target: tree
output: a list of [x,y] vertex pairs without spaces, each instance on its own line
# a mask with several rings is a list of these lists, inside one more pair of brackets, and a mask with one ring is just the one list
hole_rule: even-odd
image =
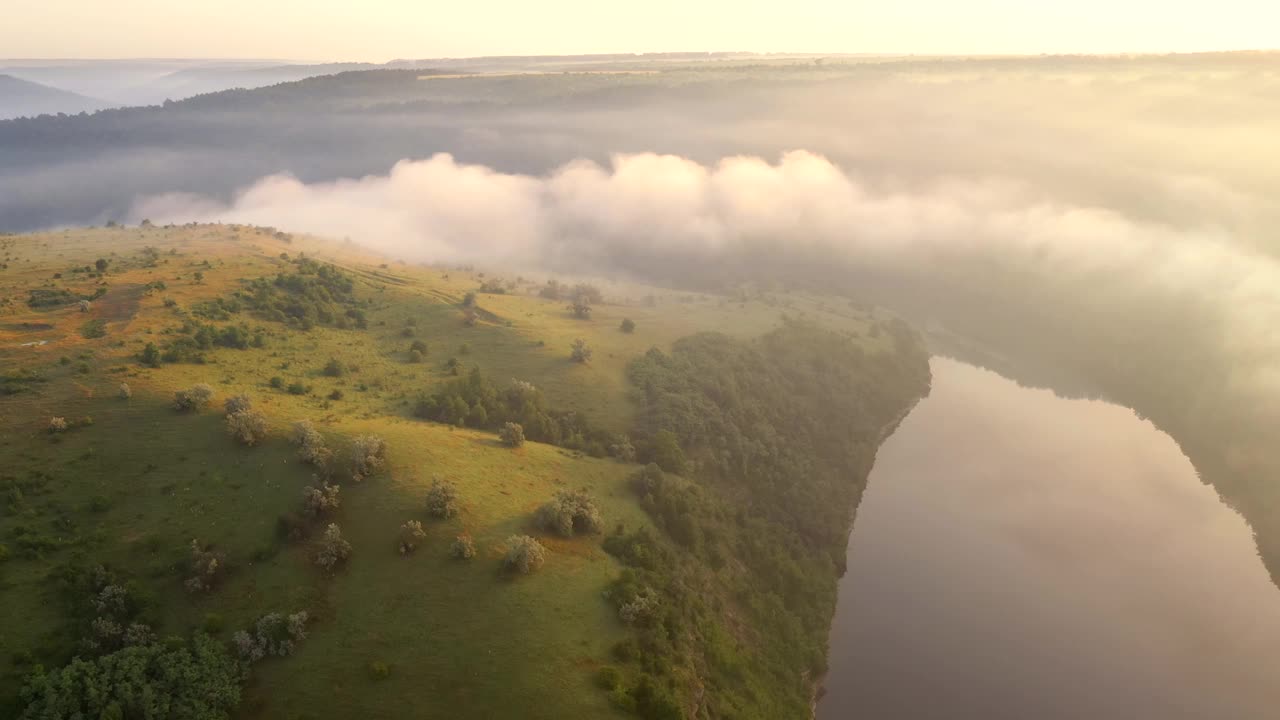
[[634,446],[627,435],[621,435],[615,443],[610,445],[608,449],[611,455],[621,461],[628,463],[635,462],[637,454]]
[[589,302],[581,298],[575,298],[567,308],[575,318],[582,319],[590,319],[592,308]]
[[572,290],[572,298],[594,304],[599,304],[604,302],[604,296],[598,287],[587,283],[578,283]]
[[323,435],[317,431],[309,420],[303,420],[295,423],[293,432],[292,441],[299,446],[298,455],[303,462],[324,470],[332,456],[332,452],[326,445]]
[[375,436],[361,436],[354,439],[352,451],[352,480],[359,483],[385,466],[387,446],[382,438]]
[[426,509],[431,516],[441,519],[446,519],[457,515],[459,510],[458,503],[458,494],[455,484],[436,478],[428,490],[426,498]]
[[589,362],[593,353],[591,349],[582,338],[574,339],[571,349],[571,358],[574,362],[583,363]]
[[327,570],[331,570],[340,564],[344,563],[349,559],[352,549],[350,543],[343,538],[340,528],[337,524],[332,523],[327,526],[314,559],[316,564]]
[[402,555],[411,553],[415,551],[419,542],[427,536],[420,521],[414,520],[409,520],[401,526],[399,534],[399,551]]
[[658,465],[662,470],[679,475],[685,474],[687,462],[678,440],[673,432],[663,429],[654,434],[650,453],[652,461]]
[[570,537],[576,534],[597,533],[601,531],[603,524],[599,511],[591,495],[586,490],[562,491],[557,492],[551,501],[542,506],[537,513],[537,521],[539,526],[565,537]]
[[189,577],[183,584],[188,593],[198,593],[212,591],[225,572],[226,564],[225,554],[201,545],[198,540],[193,539],[191,543],[191,556]]
[[499,438],[501,443],[506,446],[514,448],[523,446],[525,439],[523,426],[517,423],[511,422],[505,422],[499,432]]
[[506,552],[503,559],[503,566],[510,571],[527,574],[541,567],[545,560],[546,551],[542,544],[535,539],[527,535],[521,536],[512,535],[506,542]]
[[224,400],[224,409],[226,414],[230,415],[251,410],[252,408],[252,399],[245,395],[235,395]]
[[634,332],[636,326],[635,322],[628,318],[624,318],[621,322],[620,326],[620,330],[624,333],[630,334]]
[[340,507],[339,487],[322,481],[318,486],[306,486],[303,491],[303,502],[304,512],[312,517],[320,517],[328,514]]
[[204,275],[202,271],[196,271],[193,276],[196,284],[202,283],[204,279]]
[[49,672],[38,670],[31,675],[21,693],[25,707],[20,720],[45,720],[53,718],[182,718],[186,720],[226,720],[240,703],[242,670],[219,641],[197,632],[190,642],[177,645],[171,643],[134,645],[103,656],[87,660],[78,657],[62,668]]
[[141,363],[154,368],[160,367],[161,361],[161,354],[158,348],[154,343],[148,342],[139,357]]
[[476,550],[471,537],[467,534],[463,534],[456,537],[450,548],[450,556],[456,559],[469,560],[475,556]]
[[469,291],[465,295],[462,304],[463,308],[472,308],[476,306],[477,294]]
[[103,258],[100,258],[95,261],[95,267],[99,273],[105,272],[109,264],[109,261]]
[[245,662],[251,664],[266,657],[285,657],[292,654],[297,644],[306,638],[306,625],[310,618],[306,611],[301,611],[285,617],[279,613],[270,613],[259,618],[249,631],[238,631],[233,637],[233,644],[240,658]]
[[254,446],[266,436],[267,428],[267,422],[262,412],[251,410],[244,410],[226,415],[226,427],[229,434],[240,443],[249,446]]
[[198,411],[209,404],[214,394],[213,390],[208,384],[200,383],[185,390],[175,392],[175,406],[179,411],[186,412]]

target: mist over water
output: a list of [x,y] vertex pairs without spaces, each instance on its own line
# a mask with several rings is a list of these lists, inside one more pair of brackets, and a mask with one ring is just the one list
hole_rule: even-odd
[[1123,407],[1095,401],[1065,400],[1046,390],[1024,388],[994,373],[948,359],[933,359],[934,387],[880,450],[850,538],[848,567],[832,632],[828,693],[819,706],[820,720],[862,717],[929,718],[1271,718],[1280,698],[1273,674],[1280,665],[1280,595],[1257,556],[1250,529],[1199,477],[1173,440]]

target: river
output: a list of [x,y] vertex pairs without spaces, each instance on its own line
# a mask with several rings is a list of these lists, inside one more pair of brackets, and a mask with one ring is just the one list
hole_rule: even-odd
[[1128,409],[1104,402],[1061,398],[1047,390],[1025,388],[993,372],[935,357],[932,394],[918,405],[880,449],[854,524],[832,632],[827,692],[818,705],[818,720],[904,718],[990,719],[1247,719],[1280,717],[1280,595],[1258,557],[1249,526],[1206,485],[1172,439]]

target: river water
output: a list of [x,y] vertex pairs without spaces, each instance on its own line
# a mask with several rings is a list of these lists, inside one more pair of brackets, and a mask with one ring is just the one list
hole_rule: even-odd
[[1104,402],[1058,398],[1049,390],[1023,388],[1000,375],[952,360],[934,358],[932,394],[918,405],[880,449],[850,537],[848,561],[832,631],[827,693],[818,705],[818,720],[903,718],[992,719],[1229,719],[1280,718],[1280,594],[1263,569],[1247,523],[1202,482],[1172,439],[1128,409]]

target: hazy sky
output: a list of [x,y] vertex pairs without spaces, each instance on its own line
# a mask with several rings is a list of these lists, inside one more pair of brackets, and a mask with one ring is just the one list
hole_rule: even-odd
[[4,0],[4,21],[0,25],[0,57],[237,57],[383,61],[395,58],[521,54],[719,50],[824,52],[932,53],[1149,52],[1272,48],[1280,45],[1280,2],[1265,0],[1075,0],[1068,2],[1017,0],[659,0],[616,2],[593,0],[501,0],[433,3],[428,0],[191,0]]

